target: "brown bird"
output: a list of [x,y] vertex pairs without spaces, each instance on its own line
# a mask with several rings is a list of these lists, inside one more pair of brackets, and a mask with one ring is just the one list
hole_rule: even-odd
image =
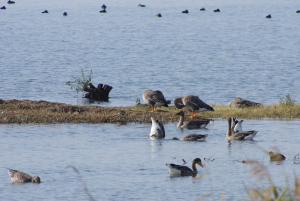
[[143,94],[143,98],[146,103],[152,106],[152,110],[148,112],[155,112],[157,106],[163,106],[168,107],[168,103],[169,105],[171,102],[170,100],[166,101],[162,92],[158,90],[154,91],[150,90],[146,90]]
[[257,133],[259,131],[251,130],[253,131],[239,132],[233,133],[231,129],[231,117],[229,117],[227,118],[228,124],[228,128],[226,136],[227,140],[252,140]]
[[285,160],[285,156],[279,153],[274,153],[271,151],[269,152],[270,160],[273,161],[280,161]]
[[33,176],[33,177],[28,174],[25,173],[17,170],[9,169],[8,170],[9,175],[11,178],[12,182],[26,183],[29,182],[36,183],[40,183],[41,181],[40,182],[40,177],[37,176]]
[[192,169],[191,169],[188,167],[179,165],[171,164],[166,164],[166,165],[169,169],[169,171],[170,175],[191,176],[195,176],[197,175],[197,171],[196,164],[200,165],[202,168],[203,166],[200,158],[197,158],[193,160],[192,165]]

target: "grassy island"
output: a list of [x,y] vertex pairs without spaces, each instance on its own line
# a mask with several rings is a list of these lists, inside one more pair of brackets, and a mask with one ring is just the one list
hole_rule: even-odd
[[[156,112],[147,112],[151,109],[148,105],[139,104],[129,107],[112,107],[90,106],[84,106],[72,105],[61,103],[42,101],[20,100],[0,100],[0,123],[3,124],[17,123],[21,124],[42,123],[48,124],[57,123],[106,123],[129,122],[151,122],[150,117],[154,117],[156,119],[160,119],[164,122],[176,122],[180,119],[175,113],[181,111],[173,106],[158,108]],[[212,105],[215,111],[213,112],[205,112],[197,113],[195,119],[201,119],[222,118],[228,116],[245,119],[252,119],[273,118],[277,119],[286,118],[300,118],[300,104],[297,103],[289,105],[279,103],[268,106],[259,106],[248,108],[232,108],[222,105]],[[185,108],[184,111],[186,113],[185,120],[189,120],[188,116],[192,113]]]

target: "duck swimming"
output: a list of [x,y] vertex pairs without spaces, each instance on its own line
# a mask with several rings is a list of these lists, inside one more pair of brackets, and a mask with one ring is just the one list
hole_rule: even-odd
[[15,4],[15,2],[10,0],[6,3],[11,4]]
[[65,12],[64,11],[63,16],[67,16],[67,12]]
[[216,9],[212,12],[220,12],[220,9]]
[[265,17],[267,18],[271,18],[271,15],[270,14]]
[[104,10],[98,11],[101,13],[106,13],[106,12],[105,8]]
[[163,125],[161,121],[157,120],[155,121],[153,117],[151,117],[152,123],[150,134],[148,135],[151,139],[155,139],[164,138],[165,136],[165,130]]
[[3,5],[0,9],[6,9],[5,5],[4,7]]
[[186,11],[182,11],[182,13],[189,13],[188,10],[184,10]]
[[183,136],[184,137],[178,139],[177,137],[173,137],[172,139],[174,140],[189,141],[201,141],[201,142],[205,141],[205,140],[208,135],[209,134],[204,135],[198,134],[190,134]]
[[12,182],[25,183],[29,182],[36,183],[40,183],[41,181],[40,182],[40,177],[36,176],[33,176],[33,177],[23,172],[17,170],[9,169],[8,168],[8,172],[10,177],[12,181]]
[[271,161],[280,161],[285,160],[286,157],[283,155],[279,153],[274,153],[271,151],[269,152],[270,160]]
[[192,129],[196,129],[205,128],[210,121],[210,120],[191,121],[184,123],[183,124],[184,118],[184,113],[185,112],[181,111],[176,114],[176,115],[180,115],[180,119],[178,125],[177,123],[177,128],[183,128]]
[[44,11],[40,13],[50,13],[46,10]]
[[206,9],[204,7],[199,10],[201,11],[205,11]]
[[147,6],[143,5],[139,4],[138,7],[145,7]]
[[169,104],[172,102],[169,100],[165,100],[164,96],[162,92],[158,90],[154,91],[150,90],[146,90],[143,94],[143,98],[146,103],[152,106],[152,110],[148,112],[155,112],[157,106],[163,106],[168,107],[168,103]]
[[191,117],[192,118],[196,117],[195,116],[196,111],[199,112],[210,111],[214,111],[214,109],[210,106],[202,101],[198,96],[191,95],[187,95],[182,97],[177,97],[174,101],[176,108],[181,109],[184,107],[186,107],[193,112],[193,113]]
[[226,136],[227,141],[228,140],[252,140],[254,138],[258,131],[253,131],[255,130],[251,131],[241,132],[233,133],[231,129],[231,117],[229,117],[227,118],[228,124],[228,128]]
[[171,164],[166,164],[166,165],[169,169],[169,174],[172,176],[176,176],[174,175],[181,176],[195,176],[197,175],[197,171],[196,164],[200,165],[202,168],[203,166],[200,158],[195,158],[192,163],[192,169],[191,169],[188,167],[179,165]]
[[162,15],[160,13],[155,16],[157,17],[162,17]]

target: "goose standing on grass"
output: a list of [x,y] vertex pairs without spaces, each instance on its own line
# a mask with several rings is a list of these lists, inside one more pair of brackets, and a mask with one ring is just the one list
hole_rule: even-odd
[[196,164],[200,165],[203,169],[203,166],[201,160],[202,159],[197,158],[193,160],[192,165],[192,169],[191,169],[188,167],[179,165],[171,164],[167,164],[165,165],[169,168],[169,172],[171,176],[175,175],[180,176],[195,176],[197,175],[197,171]]
[[13,183],[14,182],[25,183],[29,182],[36,183],[40,183],[41,181],[40,182],[40,177],[36,176],[33,176],[33,177],[23,172],[17,170],[9,169],[8,168],[8,172],[10,177]]
[[228,124],[228,128],[226,136],[227,141],[228,140],[252,140],[257,133],[259,131],[249,131],[243,132],[233,133],[231,129],[231,117],[229,117],[227,118]]
[[196,129],[205,128],[210,121],[210,120],[192,121],[188,121],[190,122],[183,123],[184,119],[184,113],[185,112],[181,111],[176,114],[176,115],[180,115],[180,119],[178,125],[177,123],[177,128],[183,128],[192,129]]
[[186,107],[193,112],[191,118],[194,118],[195,117],[195,113],[196,111],[200,112],[209,111],[214,111],[214,109],[210,106],[202,101],[198,96],[191,95],[187,95],[182,97],[177,97],[174,101],[176,108],[181,109],[184,107]]
[[183,136],[184,137],[178,139],[177,137],[173,137],[172,139],[174,140],[189,141],[201,141],[201,142],[205,141],[205,140],[208,135],[209,134],[204,135],[198,134],[190,134]]
[[154,91],[147,89],[143,94],[143,98],[146,103],[152,106],[152,110],[148,112],[155,112],[157,106],[163,106],[168,107],[168,103],[169,105],[171,102],[170,100],[166,101],[162,92],[158,90]]
[[280,161],[285,160],[286,157],[283,155],[279,153],[274,153],[271,151],[269,152],[270,160],[273,161]]
[[155,121],[153,117],[151,117],[152,123],[150,134],[147,136],[150,137],[151,139],[155,139],[164,138],[165,136],[165,130],[163,125],[161,121],[157,120]]

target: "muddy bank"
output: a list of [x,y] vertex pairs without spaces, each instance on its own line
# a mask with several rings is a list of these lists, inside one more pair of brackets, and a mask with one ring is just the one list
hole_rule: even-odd
[[[157,112],[152,113],[147,111],[152,110],[149,106],[140,104],[132,107],[112,107],[90,106],[80,106],[61,103],[42,101],[18,100],[0,100],[0,124],[20,123],[24,124],[35,123],[43,123],[47,124],[58,123],[106,123],[129,122],[151,122],[150,117],[154,117],[156,119],[160,119],[164,122],[177,122],[180,118],[175,114],[180,111],[173,106],[158,108]],[[228,116],[233,116],[237,118],[255,119],[266,118],[300,118],[300,104],[296,104],[293,106],[286,107],[278,105],[253,107],[254,108],[229,108],[228,106],[218,105],[212,105],[216,112],[205,112],[197,113],[195,119],[201,119],[222,118]],[[185,108],[184,109],[186,114],[185,121],[189,120],[188,116],[192,113]]]

